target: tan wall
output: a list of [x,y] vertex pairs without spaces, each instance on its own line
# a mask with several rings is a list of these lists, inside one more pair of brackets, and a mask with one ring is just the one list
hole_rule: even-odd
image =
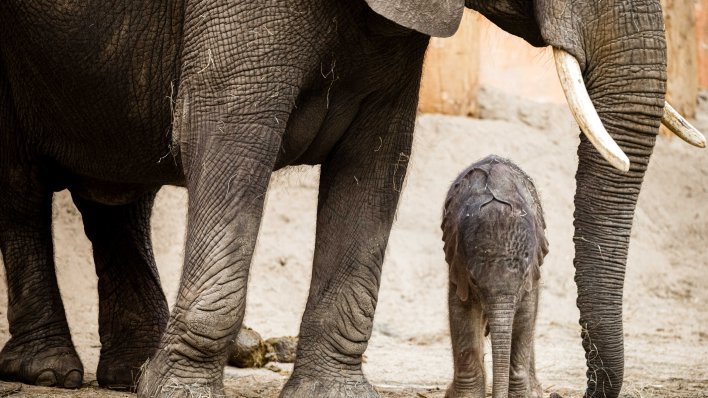
[[701,0],[696,5],[696,21],[696,31],[699,62],[699,84],[701,88],[708,89],[708,0]]
[[[563,103],[565,99],[560,88],[550,48],[540,49],[534,48],[521,39],[503,32],[477,13],[466,15],[461,29],[454,37],[446,39],[433,39],[426,60],[421,97],[421,111],[426,112],[466,115],[474,114],[476,107],[476,91],[479,86],[489,87],[523,97],[545,102]],[[668,75],[668,98],[676,108],[690,118],[694,115],[699,79],[702,87],[708,87],[708,0],[661,0],[664,5],[669,50]]]
[[687,117],[695,117],[696,101],[698,93],[698,55],[696,35],[696,5],[699,0],[662,0],[665,24],[667,44],[668,65],[667,99],[678,111]]
[[477,113],[477,97],[468,93],[477,93],[479,82],[479,67],[480,59],[477,55],[480,50],[479,29],[480,25],[475,21],[478,15],[466,9],[460,28],[453,38],[446,39],[432,38],[426,56],[426,66],[421,84],[421,90],[419,107],[423,112],[473,116]]
[[497,27],[479,14],[477,21],[480,25],[480,74],[480,85],[509,93],[520,97],[529,98],[542,102],[564,103],[565,99],[556,71],[551,48],[535,48],[522,39],[507,33]]

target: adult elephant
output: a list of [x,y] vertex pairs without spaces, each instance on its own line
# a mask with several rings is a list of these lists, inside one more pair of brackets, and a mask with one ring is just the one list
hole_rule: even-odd
[[[221,392],[226,352],[242,322],[247,278],[270,174],[276,169],[297,164],[322,164],[312,285],[302,322],[295,369],[281,397],[373,397],[377,395],[362,373],[361,359],[371,333],[383,258],[410,152],[422,61],[429,37],[451,35],[457,28],[464,6],[477,9],[501,27],[539,46],[549,44],[559,49],[559,63],[582,73],[597,113],[586,107],[578,113],[581,123],[606,158],[629,172],[615,171],[583,137],[581,143],[576,202],[576,267],[584,345],[588,354],[588,396],[618,396],[623,370],[621,303],[623,277],[633,210],[662,115],[665,86],[665,48],[659,0],[535,0],[402,1],[398,0],[303,0],[283,1],[167,0],[89,1],[3,0],[0,6],[0,243],[7,272],[11,337],[0,356],[0,375],[30,383],[78,387],[84,371],[73,346],[55,278],[51,237],[51,196],[54,191],[69,188],[83,216],[99,276],[101,354],[97,376],[103,386],[125,386],[133,383],[131,371],[151,356],[141,375],[138,392],[141,397],[188,396]],[[188,226],[184,265],[177,302],[169,318],[150,249],[149,215],[155,191],[163,184],[184,185],[189,191]],[[628,160],[604,131],[599,119],[628,155]],[[591,103],[581,89],[578,104]],[[579,82],[570,72],[567,82]]]

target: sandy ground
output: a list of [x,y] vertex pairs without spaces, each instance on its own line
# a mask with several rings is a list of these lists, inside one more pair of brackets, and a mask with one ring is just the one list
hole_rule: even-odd
[[[576,165],[577,129],[563,107],[520,102],[487,92],[481,100],[483,120],[425,115],[418,119],[415,145],[407,182],[388,249],[373,335],[366,355],[365,372],[385,397],[442,397],[452,374],[446,304],[446,271],[439,225],[442,202],[450,182],[470,163],[491,153],[512,158],[535,179],[545,209],[551,250],[542,269],[542,296],[537,331],[537,369],[545,389],[580,398],[585,379],[573,277],[572,203]],[[680,140],[660,138],[636,212],[628,267],[624,304],[626,364],[625,397],[708,397],[708,261],[705,250],[708,237],[708,152],[684,145]],[[299,168],[274,175],[250,280],[246,323],[265,336],[296,335],[307,295],[313,250],[318,168]],[[86,369],[86,388],[68,391],[0,383],[0,396],[26,397],[119,397],[131,395],[95,389],[95,372],[98,356],[96,277],[93,270],[90,245],[83,234],[80,217],[65,191],[56,195],[54,210],[57,271],[73,338]],[[186,192],[169,186],[160,192],[153,219],[153,242],[163,284],[171,305],[175,297],[180,270],[184,237]],[[255,370],[227,368],[225,384],[230,397],[275,397],[291,369],[291,364]],[[9,338],[6,317],[6,288],[0,276],[0,344]],[[701,114],[696,123],[708,133],[708,95],[704,95]]]

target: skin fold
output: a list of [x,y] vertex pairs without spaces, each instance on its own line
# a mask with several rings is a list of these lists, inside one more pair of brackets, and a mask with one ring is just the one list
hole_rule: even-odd
[[[83,368],[72,343],[54,273],[50,205],[53,192],[69,188],[83,216],[99,276],[101,355],[97,375],[100,386],[131,388],[139,371],[138,396],[147,397],[220,394],[228,349],[242,324],[248,274],[271,172],[290,165],[321,164],[321,174],[312,283],[302,322],[294,371],[281,397],[377,397],[361,370],[361,359],[370,336],[387,241],[409,159],[422,64],[429,35],[448,35],[455,31],[464,6],[477,9],[501,27],[535,45],[559,46],[579,59],[589,92],[607,129],[633,162],[628,174],[613,170],[583,137],[580,144],[576,202],[576,277],[588,370],[587,396],[617,397],[621,388],[623,365],[621,302],[623,278],[633,211],[657,133],[664,99],[666,54],[659,0],[524,0],[448,2],[365,0],[339,1],[309,0],[280,1],[170,0],[87,1],[7,0],[0,2],[0,244],[8,281],[10,338],[0,353],[0,378],[69,388],[81,385]],[[188,225],[183,272],[176,304],[168,317],[147,234],[152,195],[164,184],[184,186],[189,191]]]
[[493,362],[493,397],[540,398],[543,392],[535,375],[534,350],[534,332],[538,301],[540,267],[548,250],[542,209],[533,182],[521,169],[510,161],[493,154],[469,166],[452,184],[445,203],[442,226],[446,259],[450,267],[449,303],[449,315],[454,365],[454,379],[446,393],[446,398],[484,398],[486,394],[484,360],[484,335],[491,334]]

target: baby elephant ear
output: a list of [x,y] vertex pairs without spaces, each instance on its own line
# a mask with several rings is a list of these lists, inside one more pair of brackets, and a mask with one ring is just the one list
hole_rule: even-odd
[[463,302],[467,302],[469,295],[469,282],[467,269],[463,259],[458,250],[457,233],[449,230],[443,226],[443,234],[445,258],[449,266],[449,280],[454,287],[457,297]]
[[453,264],[450,268],[450,274],[449,278],[452,283],[455,287],[456,294],[462,302],[467,302],[469,295],[469,289],[468,274],[463,266],[457,264]]
[[448,37],[453,35],[458,29],[464,10],[464,0],[365,0],[375,12],[400,25],[434,37]]

